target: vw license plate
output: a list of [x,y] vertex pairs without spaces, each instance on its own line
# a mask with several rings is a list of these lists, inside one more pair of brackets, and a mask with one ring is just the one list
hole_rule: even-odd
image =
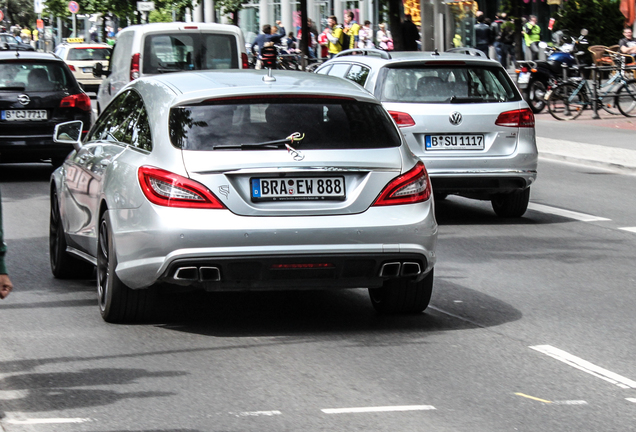
[[93,68],[91,67],[86,67],[82,68],[83,72],[86,73],[92,74],[93,70]]
[[0,112],[0,118],[5,121],[42,121],[47,120],[47,110],[4,110]]
[[484,135],[425,135],[425,146],[426,150],[484,150]]
[[313,200],[343,200],[346,198],[344,177],[329,177],[275,178],[251,178],[251,197],[253,202],[270,201]]

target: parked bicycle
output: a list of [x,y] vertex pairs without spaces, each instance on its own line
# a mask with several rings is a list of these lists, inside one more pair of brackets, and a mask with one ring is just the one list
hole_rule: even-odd
[[583,77],[577,77],[566,80],[549,89],[545,96],[550,114],[558,120],[572,120],[578,118],[586,108],[593,108],[594,94],[596,94],[596,104],[610,114],[622,114],[629,117],[636,116],[636,82],[631,68],[627,68],[625,64],[625,58],[630,57],[619,53],[608,51],[609,55],[614,59],[616,66],[607,68],[597,68],[597,70],[611,70],[610,78],[606,82],[601,82],[599,73],[595,79],[587,79]]

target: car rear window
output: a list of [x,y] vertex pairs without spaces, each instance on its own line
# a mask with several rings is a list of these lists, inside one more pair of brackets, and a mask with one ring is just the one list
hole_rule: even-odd
[[381,105],[340,98],[277,97],[278,98],[230,99],[217,100],[201,105],[174,107],[170,113],[170,135],[173,146],[186,150],[218,150],[226,146],[263,143],[283,140],[294,133],[298,138],[292,144],[294,148],[309,149],[364,149],[396,147],[401,144],[399,134],[390,118]]
[[144,43],[143,70],[144,74],[152,74],[191,70],[228,69],[235,69],[239,67],[236,36],[229,34],[193,33],[182,33],[178,34],[151,34],[146,36]]
[[95,48],[82,47],[78,48],[71,48],[68,54],[67,60],[72,61],[109,60],[111,52],[111,49],[106,47],[102,48]]
[[29,92],[48,91],[57,91],[65,89],[71,86],[70,79],[65,70],[62,63],[56,62],[31,62],[23,60],[9,60],[0,63],[0,90],[5,89],[21,90]]
[[410,67],[390,68],[386,69],[382,82],[381,101],[386,102],[446,103],[472,103],[517,101],[521,99],[503,68],[495,67],[466,65],[439,67]]

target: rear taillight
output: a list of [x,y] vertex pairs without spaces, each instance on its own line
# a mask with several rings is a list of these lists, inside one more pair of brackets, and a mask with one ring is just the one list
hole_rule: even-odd
[[76,71],[76,68],[72,65],[68,65],[69,69],[74,72]]
[[399,127],[406,127],[413,126],[416,124],[415,123],[411,116],[407,113],[392,111],[388,111],[391,116]]
[[420,160],[413,169],[391,181],[384,189],[373,205],[378,206],[409,204],[421,202],[428,200],[431,195],[431,187],[427,172],[423,163]]
[[242,61],[242,68],[244,69],[248,69],[249,67],[249,62],[248,57],[246,53],[242,53],[241,55]]
[[131,58],[130,69],[130,80],[132,81],[140,77],[140,67],[139,63],[140,59],[140,55],[139,53],[135,53]]
[[499,115],[495,123],[496,125],[501,126],[508,127],[531,128],[535,127],[535,119],[532,111],[528,108],[522,109],[504,112]]
[[64,97],[60,103],[60,108],[76,108],[80,109],[84,111],[91,111],[91,103],[90,99],[86,93],[79,93]]
[[211,209],[225,209],[226,207],[220,202],[216,196],[203,185],[187,178],[174,173],[157,168],[148,166],[141,166],[138,171],[138,178],[143,192],[147,199],[152,203],[160,206],[186,208]]

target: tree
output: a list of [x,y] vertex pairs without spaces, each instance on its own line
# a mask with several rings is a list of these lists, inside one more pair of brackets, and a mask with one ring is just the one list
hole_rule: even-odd
[[221,10],[221,14],[228,15],[231,19],[233,24],[238,26],[239,18],[239,13],[243,8],[243,0],[216,0],[215,6]]
[[617,44],[622,37],[622,31],[624,23],[624,17],[620,11],[619,6],[619,2],[615,0],[571,0],[566,2],[563,8],[556,13],[554,31],[567,29],[570,31],[570,35],[576,37],[581,29],[586,28],[589,32],[586,38],[590,45],[602,45],[609,46]]
[[35,27],[37,16],[34,11],[34,4],[32,0],[6,0],[6,18],[13,25],[18,24],[23,27],[27,27],[31,28]]

